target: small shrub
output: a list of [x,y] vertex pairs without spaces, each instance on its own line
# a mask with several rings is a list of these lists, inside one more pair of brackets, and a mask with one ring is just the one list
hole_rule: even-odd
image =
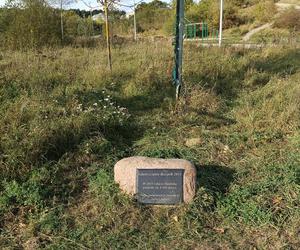
[[275,27],[284,29],[288,29],[291,31],[300,31],[300,10],[298,10],[293,8],[285,11],[277,18],[274,24]]
[[277,8],[274,2],[275,1],[269,0],[265,1],[259,1],[259,3],[258,4],[254,6],[253,12],[252,14],[254,15],[255,19],[263,23],[268,22],[273,19],[273,18],[277,12]]

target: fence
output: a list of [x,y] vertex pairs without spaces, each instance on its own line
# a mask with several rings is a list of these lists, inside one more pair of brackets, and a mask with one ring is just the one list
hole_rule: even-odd
[[185,25],[185,39],[194,39],[211,40],[218,39],[219,33],[218,34],[218,29],[210,28],[206,22],[203,22],[199,23],[189,23]]

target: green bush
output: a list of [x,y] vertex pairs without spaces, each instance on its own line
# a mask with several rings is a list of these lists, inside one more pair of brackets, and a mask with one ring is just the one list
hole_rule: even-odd
[[94,28],[98,28],[97,35],[101,29],[101,24],[95,23],[89,18],[83,18],[71,11],[63,11],[63,19],[64,37],[62,41],[61,26],[61,19],[59,10],[51,7],[47,1],[41,0],[21,0],[20,2],[12,1],[7,3],[7,7],[0,11],[0,35],[1,46],[12,49],[23,49],[47,47],[51,47],[63,44],[79,43],[75,38],[84,40],[83,45],[88,47],[96,45],[95,39],[90,39],[94,34]]
[[270,22],[274,17],[277,12],[277,8],[273,0],[266,0],[262,1],[259,1],[256,5],[252,6],[247,15],[252,17],[253,19],[253,21],[257,21],[261,23],[263,23]]
[[[136,12],[137,26],[138,32],[141,32],[153,30],[161,30],[163,26],[163,22],[164,24],[170,16],[171,9],[168,8],[167,4],[163,2],[158,0],[155,0],[149,3],[141,3],[137,5]],[[129,18],[132,22],[133,17]]]
[[13,8],[7,9],[5,16],[6,26],[3,33],[4,37],[4,45],[9,48],[25,49],[28,48],[37,48],[43,46],[49,46],[58,44],[60,41],[60,19],[58,11],[52,8],[48,7],[47,3],[43,0],[30,0],[22,2],[22,6],[14,6]]

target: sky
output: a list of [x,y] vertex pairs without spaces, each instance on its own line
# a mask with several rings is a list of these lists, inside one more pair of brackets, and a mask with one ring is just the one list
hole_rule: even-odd
[[[97,3],[97,0],[74,0],[74,3],[64,7],[67,9],[78,9],[90,10],[89,6],[93,8],[95,8],[99,9],[99,3]],[[134,1],[134,0],[121,0],[120,3],[126,5],[133,5]],[[131,12],[132,10],[129,8],[123,7],[118,8],[124,10],[127,12]],[[2,6],[4,5],[6,0],[0,0],[0,6]],[[152,0],[145,0],[142,2],[149,2]],[[136,2],[137,3],[141,0],[135,0]],[[162,0],[168,2],[170,1],[168,0]]]

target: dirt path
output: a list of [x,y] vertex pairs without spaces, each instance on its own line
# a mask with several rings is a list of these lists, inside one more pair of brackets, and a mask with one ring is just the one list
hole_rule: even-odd
[[243,41],[249,41],[250,38],[256,33],[264,29],[271,27],[272,23],[269,23],[265,24],[254,29],[250,31],[243,37]]
[[287,9],[293,7],[296,9],[300,10],[300,5],[296,4],[286,3],[276,3],[276,5],[280,11],[281,10]]
[[[249,41],[252,36],[256,33],[264,29],[271,27],[272,23],[268,23],[254,29],[250,31],[244,36],[242,40],[245,41]],[[282,11],[289,8],[293,7],[300,10],[300,5],[288,3],[276,3],[276,5],[279,11]]]

